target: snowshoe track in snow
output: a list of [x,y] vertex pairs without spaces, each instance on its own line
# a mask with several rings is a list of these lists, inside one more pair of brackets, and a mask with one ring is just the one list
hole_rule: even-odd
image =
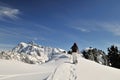
[[76,65],[68,63],[64,63],[62,64],[58,67],[57,67],[53,73],[53,74],[50,75],[47,80],[77,80],[76,69]]
[[69,80],[76,80],[77,78],[75,65],[71,65],[70,70],[70,75]]

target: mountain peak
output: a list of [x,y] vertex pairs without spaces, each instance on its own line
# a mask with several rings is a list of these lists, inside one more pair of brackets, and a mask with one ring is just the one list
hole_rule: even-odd
[[32,41],[31,42],[25,43],[26,42],[21,42],[14,48],[13,48],[11,52],[8,52],[11,54],[8,55],[8,53],[5,53],[9,56],[6,56],[4,57],[10,59],[14,59],[17,60],[15,59],[28,63],[43,63],[51,59],[53,55],[57,54],[66,53],[66,51],[62,49],[58,48],[47,47],[41,46]]

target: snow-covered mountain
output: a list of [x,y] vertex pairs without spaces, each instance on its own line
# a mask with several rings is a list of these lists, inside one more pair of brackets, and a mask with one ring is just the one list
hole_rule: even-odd
[[29,54],[35,54],[39,56],[43,53],[63,53],[65,50],[59,48],[45,47],[37,44],[33,42],[25,43],[26,42],[23,42],[19,43],[16,47],[12,49],[12,52],[24,53]]
[[0,58],[5,59],[12,59],[16,60],[21,61],[32,64],[39,63],[43,63],[51,59],[53,55],[61,53],[66,53],[66,51],[62,49],[58,48],[46,47],[39,45],[33,42],[25,43],[26,42],[22,42],[20,43],[14,48],[10,51],[6,52],[1,52],[0,57]]

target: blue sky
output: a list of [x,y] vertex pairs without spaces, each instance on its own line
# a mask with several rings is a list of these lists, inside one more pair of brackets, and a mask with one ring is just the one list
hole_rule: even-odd
[[8,49],[12,48],[18,44],[20,42],[25,42],[34,41],[39,44],[46,46],[49,46],[62,48],[68,50],[72,45],[75,41],[77,43],[80,49],[80,50],[91,46],[106,51],[109,46],[113,44],[118,45],[116,46],[120,47],[120,1],[118,0],[0,0],[0,49]]

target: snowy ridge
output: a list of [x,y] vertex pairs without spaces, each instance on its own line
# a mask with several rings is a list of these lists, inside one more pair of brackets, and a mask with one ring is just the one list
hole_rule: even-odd
[[79,57],[78,62],[78,64],[74,65],[76,64],[71,64],[70,62],[61,64],[55,71],[55,72],[50,75],[47,80],[119,80],[120,78],[119,73],[120,75],[120,70],[118,69],[113,68],[99,64],[95,62],[88,60],[85,59],[81,57]]
[[1,52],[0,54],[0,58],[3,59],[9,59],[21,61],[27,63],[33,64],[40,63],[38,64],[44,63],[52,58],[52,56],[56,54],[65,53],[66,51],[62,49],[56,48],[46,47],[35,44],[37,43],[32,42],[26,43],[22,42],[20,43],[19,43],[16,47],[12,49],[12,51],[5,52]]

